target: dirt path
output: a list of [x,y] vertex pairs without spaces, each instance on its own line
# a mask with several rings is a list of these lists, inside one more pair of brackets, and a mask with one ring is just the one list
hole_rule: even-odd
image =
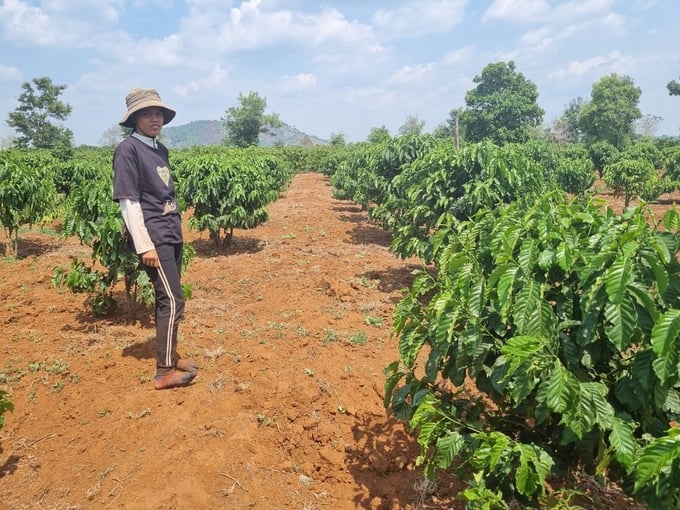
[[64,242],[48,230],[36,228],[21,234],[20,259],[0,261],[0,388],[10,392],[15,409],[0,432],[0,507],[74,509],[86,508],[239,509],[369,509],[450,508],[451,479],[440,482],[438,494],[430,496],[412,462],[419,450],[401,424],[387,417],[382,402],[385,365],[397,359],[396,346],[389,336],[392,311],[402,288],[409,284],[414,262],[397,260],[389,251],[389,239],[356,205],[332,198],[328,179],[318,174],[297,174],[289,190],[270,208],[270,222],[253,230],[236,231],[232,247],[216,255],[205,236],[187,230],[186,237],[198,252],[184,279],[193,289],[181,330],[180,352],[201,362],[201,370],[193,387],[159,392],[152,389],[152,324],[150,314],[120,311],[113,317],[95,320],[89,314],[81,296],[53,288],[50,281],[56,265],[68,266],[72,255],[87,259],[90,251],[71,239]]

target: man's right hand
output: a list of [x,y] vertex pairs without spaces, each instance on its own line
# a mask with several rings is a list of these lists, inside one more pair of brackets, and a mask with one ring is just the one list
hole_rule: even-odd
[[158,258],[157,250],[153,249],[148,251],[141,254],[142,263],[150,267],[156,267],[154,268],[160,267],[159,256]]

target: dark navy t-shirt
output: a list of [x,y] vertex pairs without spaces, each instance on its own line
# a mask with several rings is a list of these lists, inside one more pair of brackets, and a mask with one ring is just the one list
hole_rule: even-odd
[[113,164],[114,171],[113,192],[113,200],[129,199],[140,202],[146,227],[152,242],[156,245],[182,242],[181,220],[179,206],[175,197],[175,186],[171,175],[167,147],[157,142],[157,148],[153,148],[131,135],[121,142],[114,151]]

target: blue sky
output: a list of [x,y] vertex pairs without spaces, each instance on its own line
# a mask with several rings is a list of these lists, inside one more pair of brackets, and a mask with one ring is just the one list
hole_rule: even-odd
[[230,106],[238,106],[237,95],[254,91],[267,100],[267,113],[278,113],[282,121],[321,139],[341,132],[348,142],[364,141],[373,127],[385,126],[394,135],[409,116],[417,116],[427,133],[446,120],[451,110],[464,106],[465,93],[474,87],[473,80],[488,63],[514,60],[517,69],[537,86],[546,125],[560,116],[569,102],[579,96],[589,98],[593,83],[612,73],[629,76],[642,91],[640,106],[643,114],[661,117],[656,135],[680,135],[680,97],[669,95],[665,84],[680,77],[680,3],[676,0],[425,0],[418,1],[382,0],[311,1],[253,0],[240,2],[221,0],[0,0],[0,141],[15,133],[5,124],[9,113],[17,107],[22,83],[44,75],[67,87],[61,97],[74,108],[66,124],[74,133],[75,144],[99,144],[105,131],[116,125],[125,111],[124,95],[137,86],[157,88],[163,100],[178,111],[172,126],[196,120],[219,120]]

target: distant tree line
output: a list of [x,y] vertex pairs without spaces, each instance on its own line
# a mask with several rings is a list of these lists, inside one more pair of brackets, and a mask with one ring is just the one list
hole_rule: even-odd
[[[476,86],[465,94],[465,106],[452,109],[446,121],[435,127],[432,133],[435,138],[451,138],[457,147],[464,143],[475,143],[488,140],[500,145],[508,143],[522,143],[534,138],[545,138],[556,143],[585,143],[589,145],[599,142],[606,142],[621,150],[629,144],[637,131],[651,137],[662,118],[651,115],[643,116],[638,105],[642,90],[635,85],[631,77],[612,74],[603,77],[592,86],[590,98],[578,97],[569,102],[561,116],[542,131],[544,111],[538,104],[538,90],[536,85],[518,71],[514,61],[490,63],[473,80]],[[59,98],[67,86],[53,83],[47,76],[23,83],[16,110],[10,112],[6,123],[18,133],[11,143],[16,147],[48,149],[58,154],[66,154],[73,148],[73,132],[63,125],[72,112],[72,107]],[[237,95],[238,105],[227,108],[221,120],[226,134],[222,142],[226,146],[247,147],[258,145],[259,135],[283,124],[277,113],[266,113],[267,101],[255,91]],[[425,124],[417,115],[408,115],[405,122],[397,131],[400,136],[421,135]],[[102,145],[116,145],[126,133],[115,125],[102,135]],[[367,142],[378,143],[390,137],[389,131],[384,125],[370,129]],[[666,85],[670,95],[680,96],[680,80],[672,80]],[[332,146],[345,145],[344,134],[332,133]]]

